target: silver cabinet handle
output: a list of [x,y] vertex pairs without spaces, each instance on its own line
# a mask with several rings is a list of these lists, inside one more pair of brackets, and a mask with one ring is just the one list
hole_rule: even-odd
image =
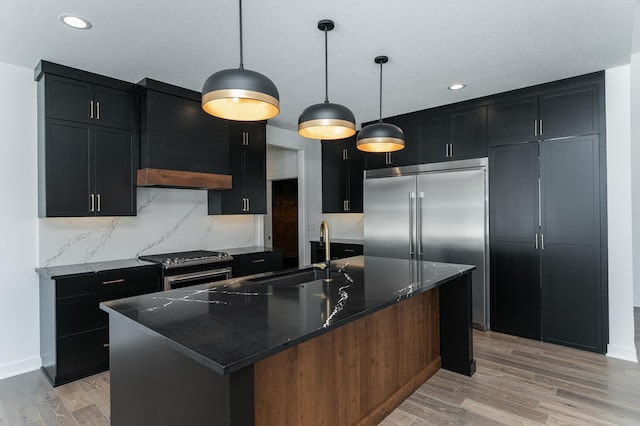
[[96,103],[96,119],[99,120],[100,120],[100,103],[98,100]]
[[250,211],[250,198],[247,198],[247,211]]
[[111,345],[108,343],[104,343],[101,345],[105,348],[109,347]]
[[266,259],[264,258],[260,259],[256,259],[251,262],[255,263],[261,263],[266,261]]
[[540,129],[539,133],[541,137],[543,134],[543,121],[544,120],[540,119]]
[[107,281],[103,281],[102,284],[105,285],[117,284],[124,283],[125,281],[125,279],[121,278],[119,279],[111,280]]
[[94,104],[93,100],[91,101],[90,102],[90,118],[92,119],[94,118],[93,109],[93,102]]
[[95,210],[95,197],[93,193],[90,195],[91,199],[91,205],[90,212],[94,212]]
[[538,120],[536,120],[538,119],[534,120],[534,136],[538,136],[537,130],[538,126]]
[[544,234],[542,233],[540,234],[541,242],[541,250],[544,250]]
[[351,253],[356,251],[354,249],[344,248],[344,252],[348,252]]
[[535,236],[535,248],[537,251],[539,247],[538,242],[538,233],[536,233]]
[[242,200],[242,212],[247,211],[247,209],[246,204],[247,206],[246,200],[248,199],[244,198]]
[[449,144],[447,144],[449,143],[445,144],[445,158],[448,158],[449,156]]
[[242,133],[242,145],[247,146],[249,145],[249,136],[248,132],[244,131]]
[[100,212],[101,210],[101,194],[97,194],[97,211]]
[[345,211],[349,211],[349,207],[348,200],[343,200],[343,210]]

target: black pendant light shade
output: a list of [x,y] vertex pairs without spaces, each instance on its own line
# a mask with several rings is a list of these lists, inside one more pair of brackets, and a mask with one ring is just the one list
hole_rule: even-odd
[[242,0],[239,0],[240,42],[240,65],[238,69],[228,69],[217,72],[208,77],[204,84],[202,92],[202,107],[204,111],[211,115],[224,119],[242,121],[258,121],[273,118],[279,113],[279,93],[274,83],[267,77],[255,71],[244,69],[243,60],[242,31]]
[[378,123],[373,124],[363,127],[359,133],[357,139],[356,149],[367,152],[391,152],[404,149],[405,143],[405,138],[404,133],[400,127],[392,124],[382,122],[382,65],[388,61],[388,56],[379,56],[374,59],[374,62],[380,65],[380,117]]
[[324,140],[333,140],[346,138],[355,134],[355,118],[353,113],[345,106],[329,102],[328,97],[328,66],[327,43],[327,32],[332,30],[335,25],[333,21],[325,19],[318,22],[318,29],[324,31],[325,35],[325,102],[312,105],[306,108],[299,117],[298,124],[298,132],[301,136],[313,139]]

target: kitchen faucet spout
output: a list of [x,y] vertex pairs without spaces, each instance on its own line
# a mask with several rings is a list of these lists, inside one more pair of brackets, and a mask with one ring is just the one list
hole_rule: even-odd
[[325,272],[325,276],[324,281],[331,281],[330,274],[330,262],[331,260],[330,249],[329,226],[327,222],[323,220],[320,226],[320,246],[325,245],[325,258],[324,262],[325,266],[324,270]]

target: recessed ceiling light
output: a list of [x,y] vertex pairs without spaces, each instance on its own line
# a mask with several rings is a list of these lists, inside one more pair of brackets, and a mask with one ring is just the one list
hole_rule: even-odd
[[462,89],[467,86],[466,85],[461,83],[456,83],[451,85],[447,88],[450,90],[458,90]]
[[62,14],[58,17],[64,24],[75,29],[89,29],[92,27],[91,23],[87,20],[74,15],[66,14]]

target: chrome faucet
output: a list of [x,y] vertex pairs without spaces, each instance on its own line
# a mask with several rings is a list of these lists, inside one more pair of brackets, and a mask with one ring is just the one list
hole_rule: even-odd
[[330,261],[331,263],[330,249],[329,226],[327,222],[323,220],[320,226],[320,248],[324,243],[325,249],[325,255],[324,266],[325,276],[324,281],[331,281],[330,274]]

